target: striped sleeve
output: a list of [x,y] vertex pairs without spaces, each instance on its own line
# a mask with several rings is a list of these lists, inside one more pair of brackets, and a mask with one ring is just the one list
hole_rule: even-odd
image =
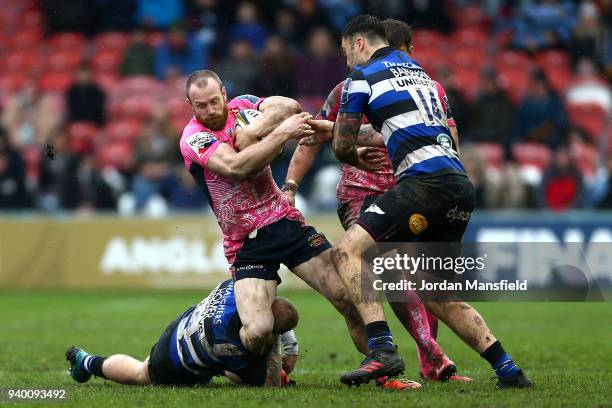
[[371,89],[361,70],[356,70],[351,73],[344,82],[340,103],[339,112],[346,113],[366,112],[371,93]]

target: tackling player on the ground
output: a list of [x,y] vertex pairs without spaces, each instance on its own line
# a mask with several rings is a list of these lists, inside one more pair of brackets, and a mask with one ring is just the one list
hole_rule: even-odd
[[92,375],[126,385],[163,385],[186,386],[209,383],[214,376],[225,376],[235,383],[257,386],[268,386],[287,385],[291,383],[287,376],[293,369],[297,360],[298,346],[293,330],[298,323],[298,312],[288,299],[275,298],[272,304],[274,320],[274,342],[267,345],[265,354],[255,355],[247,351],[240,339],[239,332],[242,325],[236,309],[234,283],[230,278],[213,289],[209,296],[183,313],[167,327],[144,362],[126,355],[117,354],[106,357],[89,354],[82,349],[73,346],[65,354],[71,365],[70,372],[73,379],[80,383],[88,382]]
[[[349,22],[342,33],[342,47],[349,66],[358,66],[348,77],[344,85],[339,112],[333,130],[333,148],[339,161],[355,165],[360,162],[356,149],[356,142],[364,113],[374,128],[382,134],[397,177],[397,184],[372,204],[372,211],[365,211],[332,251],[332,259],[353,301],[359,299],[362,259],[366,252],[376,247],[377,242],[427,242],[460,243],[474,208],[474,190],[459,159],[434,83],[424,70],[405,53],[389,46],[383,24],[378,18],[361,14]],[[471,347],[490,363],[498,378],[498,387],[531,387],[531,383],[495,338],[478,312],[464,302],[426,299],[424,303],[429,310],[442,320]],[[403,371],[404,364],[397,352],[380,301],[365,301],[355,304],[366,326],[370,352],[359,368],[342,376],[341,381],[346,384],[358,384],[378,377],[382,373]],[[463,216],[447,216],[450,210]]]
[[[380,195],[392,188],[395,184],[395,175],[381,136],[371,126],[364,117],[358,138],[357,145],[379,146],[371,149],[384,155],[383,167],[375,172],[364,170],[348,164],[343,164],[337,190],[338,204],[338,216],[343,227],[346,231]],[[420,373],[421,377],[432,380],[470,381],[468,377],[457,376],[455,365],[445,354],[436,341],[438,325],[436,316],[427,311],[415,291],[405,291],[400,299],[389,301],[393,311],[415,340],[421,367]],[[283,191],[293,204],[298,185],[309,170],[321,148],[322,139],[317,139],[315,144],[304,139],[297,148],[292,158],[283,187]],[[405,23],[391,18],[383,21],[390,45],[407,53],[412,53],[412,28]],[[334,122],[338,112],[344,80],[332,90],[318,114],[316,119],[324,119]],[[456,126],[443,88],[435,81],[442,107],[446,112],[448,125],[457,145],[458,141]]]

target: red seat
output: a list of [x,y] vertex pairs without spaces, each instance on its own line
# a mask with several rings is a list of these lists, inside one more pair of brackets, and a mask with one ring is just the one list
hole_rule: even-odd
[[124,140],[115,140],[107,143],[98,150],[97,157],[97,163],[100,168],[110,167],[125,170],[129,169],[133,163],[134,155],[132,143]]
[[412,43],[414,45],[416,53],[420,52],[421,49],[426,48],[435,48],[440,50],[444,48],[444,46],[446,39],[444,35],[436,31],[432,30],[420,30],[422,29],[414,31]]
[[42,36],[39,27],[35,29],[21,30],[16,33],[12,39],[13,43],[13,48],[18,49],[30,49],[38,47],[42,40]]
[[566,89],[573,83],[573,77],[572,73],[568,70],[563,68],[552,67],[545,70],[545,73],[549,83],[554,90],[559,93],[565,93]]
[[24,160],[26,164],[26,179],[33,181],[38,179],[40,171],[41,149],[37,146],[24,147],[20,152],[23,156]]
[[24,72],[12,72],[0,75],[0,93],[5,94],[9,94],[14,92],[24,86],[30,76]]
[[509,69],[503,69],[498,72],[498,78],[500,85],[504,90],[513,103],[517,103],[521,102],[531,83],[531,77],[528,71],[521,69],[511,68]]
[[476,47],[482,49],[485,47],[488,41],[488,34],[484,31],[478,28],[472,27],[466,27],[460,29],[456,31],[452,34],[452,39],[454,46],[458,48],[471,47]]
[[598,150],[594,147],[590,145],[583,143],[578,142],[571,145],[570,150],[571,155],[582,174],[588,176],[592,176],[596,171],[599,158],[599,154]]
[[107,49],[116,50],[124,50],[128,47],[130,39],[129,34],[121,32],[108,32],[97,35],[94,41],[95,46],[98,51],[102,51]]
[[39,85],[43,91],[57,92],[64,92],[71,84],[73,80],[73,74],[69,72],[49,72],[42,75],[39,79]]
[[40,62],[39,53],[25,50],[17,50],[8,55],[5,60],[3,65],[5,70],[9,72],[28,73],[32,72],[35,68],[40,66]]
[[551,151],[546,145],[530,142],[522,143],[515,144],[512,148],[513,158],[522,166],[534,166],[542,170],[546,169],[549,165],[551,160]]
[[475,5],[471,5],[460,7],[458,7],[453,4],[451,6],[449,3],[448,7],[452,18],[456,25],[460,27],[475,27],[483,24],[486,20],[486,16],[484,12],[481,7]]
[[477,143],[475,146],[480,156],[486,161],[487,165],[497,168],[501,165],[504,160],[504,149],[502,145],[497,143],[491,142],[483,142],[481,143]]
[[53,52],[48,55],[46,67],[53,71],[67,71],[72,72],[83,59],[84,55],[79,48],[73,50],[69,49],[64,49]]
[[537,64],[541,69],[546,70],[552,68],[563,69],[569,72],[570,66],[569,57],[567,53],[562,51],[554,50],[549,50],[547,51],[543,51],[537,54],[535,58]]
[[20,27],[24,27],[29,29],[34,28],[38,28],[42,27],[44,23],[42,15],[39,10],[31,10],[25,13],[20,16],[19,20]]
[[99,130],[97,126],[89,122],[72,122],[67,125],[67,129],[68,143],[70,150],[78,154],[82,154],[93,151],[94,148],[96,135]]
[[111,95],[117,92],[121,85],[121,81],[117,74],[112,72],[94,72],[94,78],[96,82],[106,93]]
[[454,69],[453,72],[453,81],[464,96],[466,98],[470,101],[474,101],[479,91],[480,87],[481,76],[479,71],[474,70],[470,69]]
[[169,116],[174,118],[178,117],[187,119],[193,115],[192,108],[186,100],[184,96],[174,96],[169,99],[166,104]]
[[153,107],[153,101],[151,96],[141,95],[132,95],[134,96],[129,96],[125,99],[121,100],[113,114],[117,117],[125,118],[144,119],[150,115]]
[[131,119],[122,120],[114,121],[106,126],[106,137],[110,140],[124,140],[131,141],[137,138],[140,134],[142,126],[141,122],[137,120]]
[[517,69],[522,69],[527,71],[530,67],[531,63],[530,59],[527,54],[517,51],[509,50],[499,52],[495,55],[494,60],[494,65],[497,70],[508,69],[512,68]]
[[84,48],[86,44],[86,39],[82,34],[78,33],[68,32],[63,33],[55,34],[48,41],[51,47],[55,49],[69,49]]
[[465,47],[467,48],[453,50],[446,58],[450,59],[451,68],[455,69],[470,70],[475,70],[479,75],[485,60],[485,51],[481,48],[477,48]]
[[568,104],[567,109],[570,123],[575,126],[583,128],[594,141],[599,140],[603,132],[606,122],[606,115],[604,110],[599,104]]
[[123,56],[123,51],[120,49],[106,49],[97,53],[96,53],[92,60],[92,64],[93,68],[96,72],[117,72],[119,64],[121,63]]
[[149,96],[154,95],[159,92],[161,87],[159,82],[154,77],[150,76],[134,76],[122,80],[121,85],[121,90],[127,94],[145,94]]

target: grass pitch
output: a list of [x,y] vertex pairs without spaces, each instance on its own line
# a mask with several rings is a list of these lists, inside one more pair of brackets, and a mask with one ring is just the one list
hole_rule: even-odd
[[[191,388],[129,387],[94,379],[85,384],[76,384],[68,375],[64,351],[73,344],[100,355],[124,353],[143,359],[168,323],[189,306],[205,296],[208,291],[93,292],[1,291],[0,299],[0,388],[66,389],[68,393],[66,401],[57,403],[63,406],[94,407],[146,406],[165,407],[210,406],[218,407],[313,406],[432,407],[555,407],[559,406],[612,407],[612,306],[608,303],[488,303],[475,304],[509,352],[536,384],[533,390],[495,390],[489,365],[460,341],[444,325],[440,326],[439,342],[459,367],[461,373],[476,378],[472,384],[443,384],[426,382],[419,392],[394,392],[381,390],[371,384],[350,389],[339,383],[339,373],[357,366],[362,358],[353,348],[342,319],[322,298],[310,291],[283,292],[298,306],[301,316],[297,332],[300,343],[301,358],[292,376],[299,385],[289,389],[257,389],[233,386],[223,378],[214,379],[214,386]],[[418,368],[414,342],[387,310],[394,336],[407,365],[406,377],[418,379]]]

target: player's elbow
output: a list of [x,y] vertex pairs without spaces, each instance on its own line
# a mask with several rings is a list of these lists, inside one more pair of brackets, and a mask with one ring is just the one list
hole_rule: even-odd
[[269,107],[281,110],[286,116],[290,116],[294,114],[300,113],[302,110],[301,105],[294,99],[282,96],[273,96],[266,99],[265,101]]
[[345,162],[350,161],[349,160],[352,155],[352,150],[351,148],[334,145],[333,149],[335,156],[338,160],[342,162]]

